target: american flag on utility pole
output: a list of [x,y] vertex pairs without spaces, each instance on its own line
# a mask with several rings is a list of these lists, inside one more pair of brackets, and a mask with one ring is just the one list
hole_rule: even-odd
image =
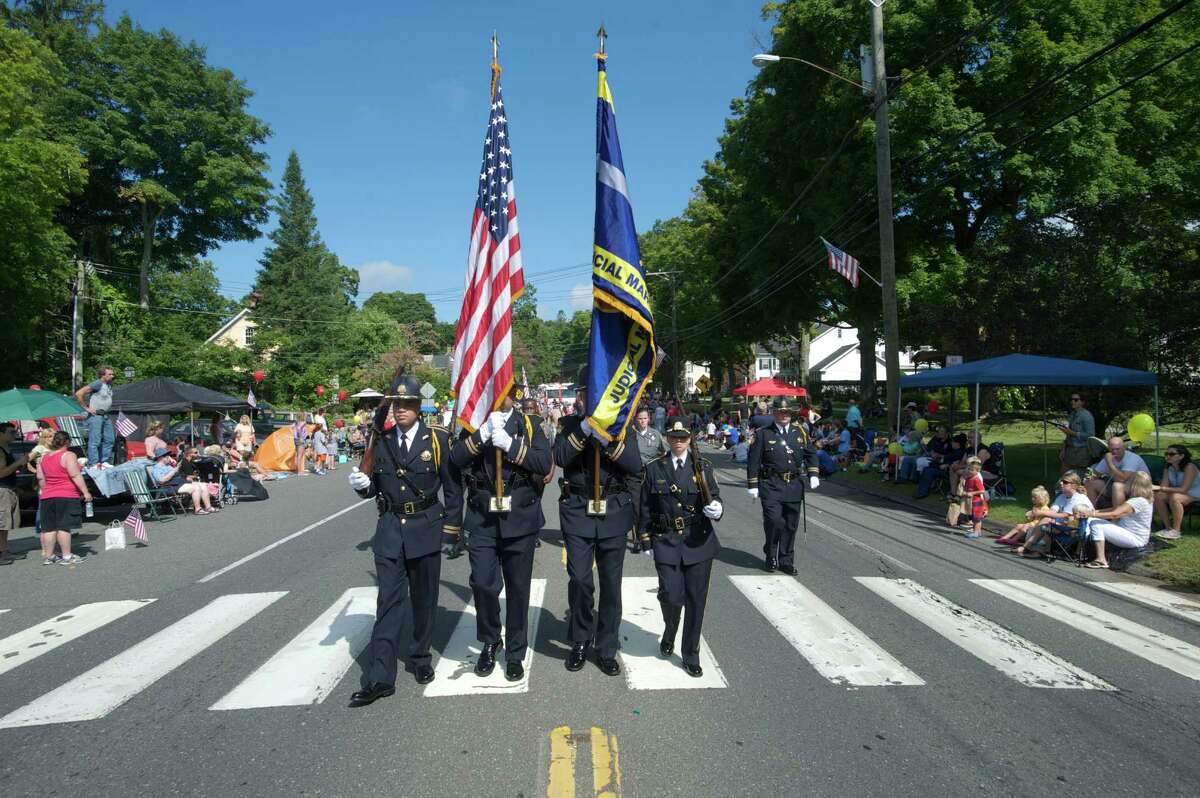
[[822,238],[823,243],[828,252],[830,269],[836,271],[848,280],[853,287],[857,288],[859,284],[859,264],[857,260]]
[[507,120],[500,84],[500,69],[497,59],[498,40],[493,36],[493,51],[490,112],[472,222],[465,291],[455,337],[452,384],[456,397],[456,417],[466,430],[475,431],[509,390],[514,378],[511,354],[511,306],[522,292],[524,285]]
[[131,529],[133,535],[136,539],[144,544],[148,544],[148,536],[144,522],[137,507],[134,507],[123,523],[124,526]]
[[114,425],[117,433],[123,437],[127,438],[139,430],[137,424],[127,417],[123,412],[119,412],[118,416]]

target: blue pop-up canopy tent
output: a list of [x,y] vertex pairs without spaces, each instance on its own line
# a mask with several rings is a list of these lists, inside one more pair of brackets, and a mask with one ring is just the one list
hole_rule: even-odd
[[1158,423],[1159,419],[1158,378],[1155,373],[1078,360],[1019,354],[1013,354],[966,363],[942,369],[934,369],[904,376],[900,380],[900,389],[966,386],[975,386],[975,431],[978,433],[980,385],[1020,385],[1049,386],[1053,385],[1119,387],[1153,386],[1154,392],[1154,409],[1156,444],[1158,449]]

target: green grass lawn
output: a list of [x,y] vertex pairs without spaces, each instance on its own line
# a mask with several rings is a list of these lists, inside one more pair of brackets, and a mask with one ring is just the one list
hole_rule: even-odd
[[[1029,508],[1029,492],[1036,485],[1044,485],[1053,497],[1056,493],[1055,484],[1058,474],[1058,447],[1062,439],[1061,434],[1051,428],[1046,437],[1047,445],[1043,445],[1042,424],[1034,422],[1010,421],[996,424],[980,423],[985,443],[999,441],[1005,444],[1009,478],[1016,488],[1015,501],[1003,500],[990,502],[988,520],[1011,526],[1024,520],[1024,514]],[[1161,579],[1177,584],[1200,588],[1200,522],[1191,522],[1196,528],[1189,529],[1189,521],[1185,521],[1184,537],[1172,546],[1149,557],[1146,562]],[[855,466],[840,474],[835,478],[844,484],[869,486],[873,490],[912,500],[916,491],[916,485],[881,482],[881,474],[874,472],[860,473]],[[1173,444],[1188,445],[1200,460],[1200,441],[1180,439],[1164,431],[1160,451]],[[943,516],[946,507],[943,490],[917,503]],[[1138,449],[1139,453],[1155,453],[1151,445]],[[970,421],[957,427],[958,431],[970,431]]]

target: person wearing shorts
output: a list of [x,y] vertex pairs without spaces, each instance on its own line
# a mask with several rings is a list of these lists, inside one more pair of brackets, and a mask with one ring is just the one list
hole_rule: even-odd
[[[84,480],[76,455],[69,450],[70,437],[66,432],[57,431],[51,441],[51,451],[39,458],[37,466],[41,528],[40,539],[44,565],[58,564],[71,565],[78,563],[81,558],[71,552],[71,531],[81,528],[83,519],[82,502],[92,502],[92,496]],[[54,554],[56,541],[62,556]]]

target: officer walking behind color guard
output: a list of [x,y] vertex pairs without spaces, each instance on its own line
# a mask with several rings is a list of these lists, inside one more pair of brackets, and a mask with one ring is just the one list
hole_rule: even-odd
[[[569,619],[568,637],[572,647],[565,663],[568,671],[579,671],[586,662],[589,647],[595,643],[599,668],[607,675],[617,675],[620,669],[616,656],[621,615],[621,582],[623,573],[625,537],[632,528],[642,466],[637,446],[631,441],[615,441],[607,445],[595,438],[581,413],[563,418],[563,428],[553,447],[555,463],[563,469],[559,513],[567,555]],[[598,619],[594,602],[596,589],[592,574],[593,560],[599,577]],[[586,408],[585,391],[577,394],[577,408]],[[598,480],[599,502],[594,501]]]
[[804,475],[808,476],[809,488],[816,489],[819,485],[819,472],[815,451],[809,443],[807,435],[801,426],[792,423],[793,410],[789,402],[781,398],[774,403],[774,423],[758,430],[748,455],[747,465],[749,494],[761,501],[765,539],[764,550],[766,572],[778,570],[791,575],[797,574],[794,564],[794,544],[805,494]]
[[650,533],[659,585],[658,595],[665,622],[665,630],[660,645],[660,653],[667,658],[673,653],[681,612],[685,609],[681,654],[684,670],[693,677],[703,676],[699,658],[701,630],[706,603],[712,562],[720,548],[713,526],[723,513],[718,484],[709,461],[696,459],[696,449],[690,448],[691,434],[681,421],[676,421],[665,434],[671,451],[647,464],[641,495],[641,531]]
[[496,653],[501,643],[500,590],[506,593],[505,627],[503,637],[506,661],[505,678],[516,682],[524,676],[523,662],[528,646],[528,617],[535,544],[545,520],[540,501],[542,480],[550,468],[549,445],[537,419],[514,408],[514,399],[519,399],[520,389],[514,385],[502,403],[474,433],[463,432],[452,448],[450,458],[456,470],[462,471],[467,489],[464,529],[468,532],[468,551],[471,570],[470,581],[477,614],[477,638],[483,646],[473,672],[483,678],[493,673]]
[[[456,475],[451,474],[449,434],[444,428],[428,426],[420,420],[420,381],[414,377],[402,377],[378,413],[369,474],[354,468],[348,482],[362,498],[375,497],[379,512],[373,543],[378,589],[376,620],[372,632],[369,664],[364,674],[362,688],[351,696],[350,707],[365,706],[394,693],[400,634],[406,600],[411,604],[413,622],[409,656],[417,683],[426,684],[434,679],[430,649],[439,590],[443,532],[457,535],[461,527],[462,494]],[[395,427],[382,431],[389,398]],[[445,499],[445,507],[437,500],[439,487]]]

